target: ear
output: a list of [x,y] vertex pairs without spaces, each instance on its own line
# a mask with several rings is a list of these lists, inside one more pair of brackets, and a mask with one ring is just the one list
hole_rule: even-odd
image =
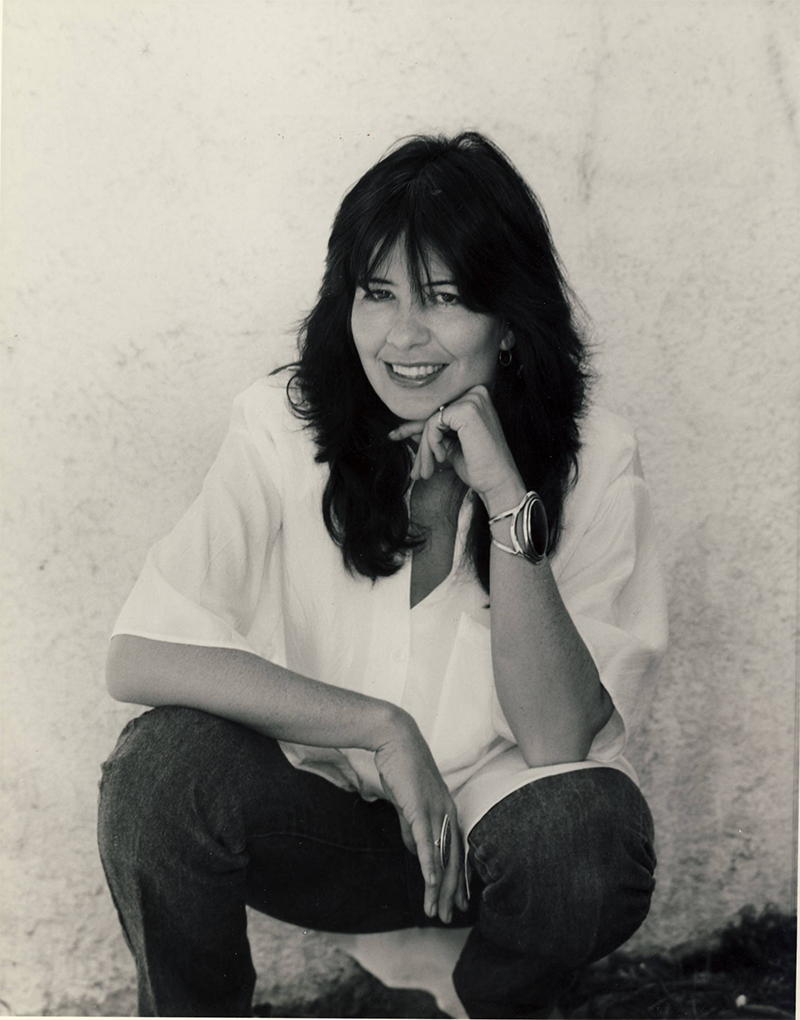
[[516,339],[510,327],[506,324],[500,346],[500,350],[510,351],[516,345]]

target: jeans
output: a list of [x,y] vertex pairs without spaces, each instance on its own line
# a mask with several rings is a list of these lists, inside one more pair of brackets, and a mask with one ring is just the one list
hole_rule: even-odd
[[[249,1016],[255,979],[246,930],[246,905],[293,924],[324,931],[363,933],[442,924],[422,910],[424,886],[417,859],[403,844],[395,808],[384,800],[368,802],[319,776],[292,768],[275,741],[241,725],[195,709],[162,706],[127,724],[102,773],[99,820],[100,853],[124,934],[136,961],[140,1016]],[[647,915],[654,882],[653,828],[649,808],[635,784],[617,769],[593,768],[545,778],[516,791],[493,807],[471,831],[469,857],[471,899],[466,914],[455,908],[452,925],[473,927],[453,975],[456,991],[471,1017],[524,1017],[546,1013],[572,971],[611,952],[632,935]]]

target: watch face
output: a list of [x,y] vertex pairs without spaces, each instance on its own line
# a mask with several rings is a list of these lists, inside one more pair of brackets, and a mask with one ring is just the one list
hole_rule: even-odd
[[535,496],[529,500],[524,509],[523,532],[523,544],[525,557],[534,562],[538,562],[546,556],[548,544],[548,527],[545,506],[539,497]]
[[532,515],[531,526],[531,531],[532,543],[538,556],[544,557],[546,555],[548,543],[548,527],[546,513],[543,502],[539,499],[532,502],[531,515]]

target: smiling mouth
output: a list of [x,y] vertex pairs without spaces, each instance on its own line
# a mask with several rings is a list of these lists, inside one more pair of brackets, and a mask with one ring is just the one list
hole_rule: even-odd
[[390,377],[398,381],[420,385],[427,383],[439,376],[446,366],[445,364],[421,364],[409,365],[386,363],[387,371]]

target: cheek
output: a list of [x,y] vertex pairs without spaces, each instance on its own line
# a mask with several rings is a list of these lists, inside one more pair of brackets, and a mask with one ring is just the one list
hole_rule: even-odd
[[476,345],[473,356],[470,360],[471,368],[470,374],[474,380],[473,384],[481,383],[491,389],[495,380],[498,361],[498,345],[491,339],[484,338],[484,342]]
[[376,316],[365,313],[359,310],[354,310],[351,314],[351,331],[358,354],[364,360],[372,357],[380,346],[380,331],[376,320]]
[[493,375],[497,361],[499,349],[499,339],[494,328],[485,328],[475,330],[471,338],[470,349],[470,360],[476,371],[481,373]]

